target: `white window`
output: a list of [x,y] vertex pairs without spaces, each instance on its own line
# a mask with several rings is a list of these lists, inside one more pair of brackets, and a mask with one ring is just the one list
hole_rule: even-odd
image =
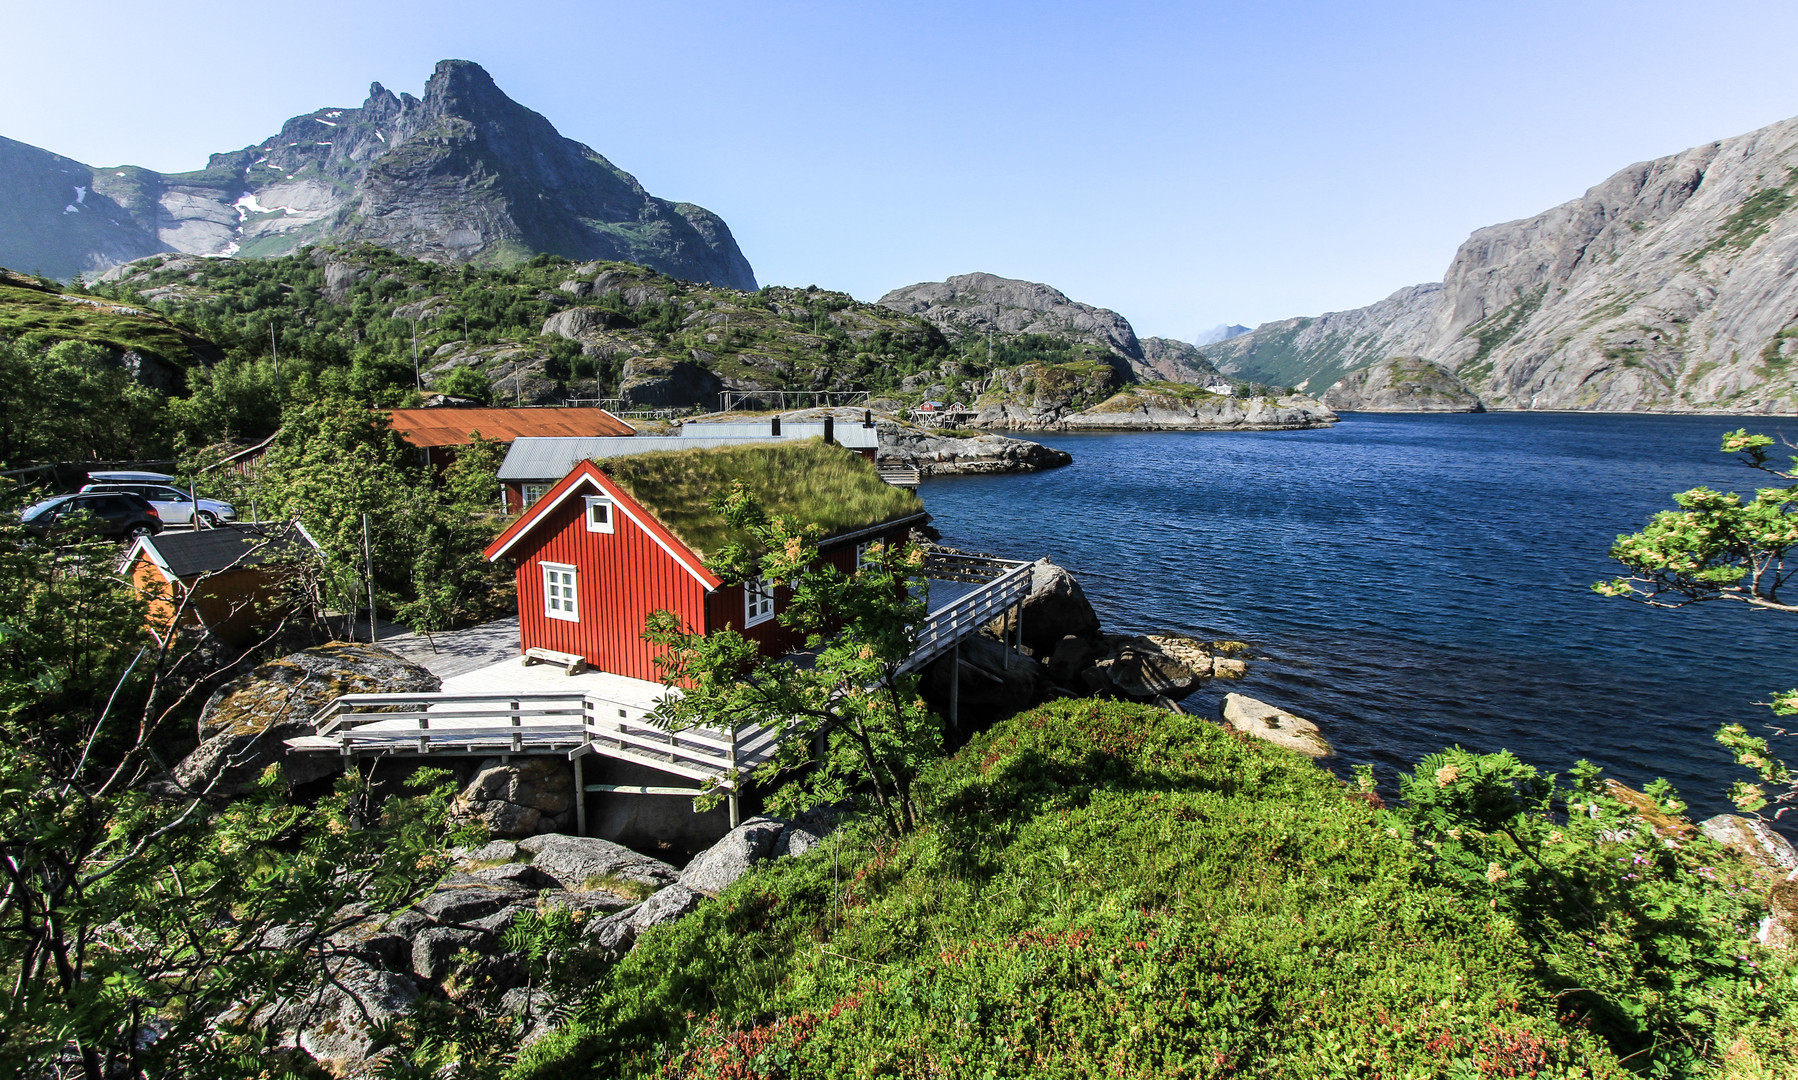
[[744,587],[746,608],[745,613],[745,627],[752,626],[768,620],[773,617],[775,584],[762,577],[746,580]]
[[527,508],[531,506],[545,495],[550,485],[546,484],[534,484],[529,483],[521,485],[522,507]]
[[613,519],[613,501],[606,497],[599,496],[585,498],[587,531],[609,533],[614,532]]
[[856,551],[855,569],[857,573],[863,569],[871,567],[879,568],[879,556],[873,551],[876,547],[881,545],[881,541],[869,541],[857,544]]
[[579,622],[576,592],[576,568],[568,565],[543,563],[541,567],[543,575],[545,617]]

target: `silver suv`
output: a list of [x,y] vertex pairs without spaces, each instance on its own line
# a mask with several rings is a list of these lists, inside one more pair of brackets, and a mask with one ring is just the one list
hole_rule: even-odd
[[81,492],[114,492],[138,495],[149,501],[156,509],[165,526],[191,525],[197,515],[201,525],[211,528],[222,522],[236,521],[237,512],[230,503],[201,497],[196,501],[185,491],[172,485],[173,478],[160,474],[89,474],[93,482],[83,486]]

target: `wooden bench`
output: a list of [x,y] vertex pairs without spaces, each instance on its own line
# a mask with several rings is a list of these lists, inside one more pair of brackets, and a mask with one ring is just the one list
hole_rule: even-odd
[[577,654],[568,653],[537,647],[526,649],[522,661],[523,666],[529,666],[538,661],[560,665],[565,668],[565,674],[572,676],[587,671],[587,663],[585,658]]

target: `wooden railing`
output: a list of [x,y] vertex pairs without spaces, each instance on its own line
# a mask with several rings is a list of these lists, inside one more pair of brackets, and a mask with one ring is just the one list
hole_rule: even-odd
[[[901,673],[916,670],[953,648],[962,638],[978,632],[983,627],[1024,600],[1029,595],[1033,573],[1031,563],[963,556],[954,556],[959,559],[974,559],[987,564],[1009,563],[1008,568],[982,586],[942,608],[930,613],[918,630],[916,650],[900,668]],[[949,580],[969,580],[963,577]],[[977,568],[969,567],[970,574]]]
[[313,718],[318,738],[333,739],[343,754],[384,750],[406,752],[519,752],[566,749],[581,742],[585,695],[574,693],[459,694],[451,693],[385,693],[340,696]]
[[922,475],[916,466],[896,464],[881,464],[878,468],[881,479],[889,485],[901,487],[919,487]]

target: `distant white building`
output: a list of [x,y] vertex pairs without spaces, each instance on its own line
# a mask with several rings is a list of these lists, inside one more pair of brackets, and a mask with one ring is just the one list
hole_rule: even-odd
[[1234,387],[1228,384],[1222,383],[1215,383],[1204,388],[1207,392],[1223,396],[1230,397],[1234,397]]

